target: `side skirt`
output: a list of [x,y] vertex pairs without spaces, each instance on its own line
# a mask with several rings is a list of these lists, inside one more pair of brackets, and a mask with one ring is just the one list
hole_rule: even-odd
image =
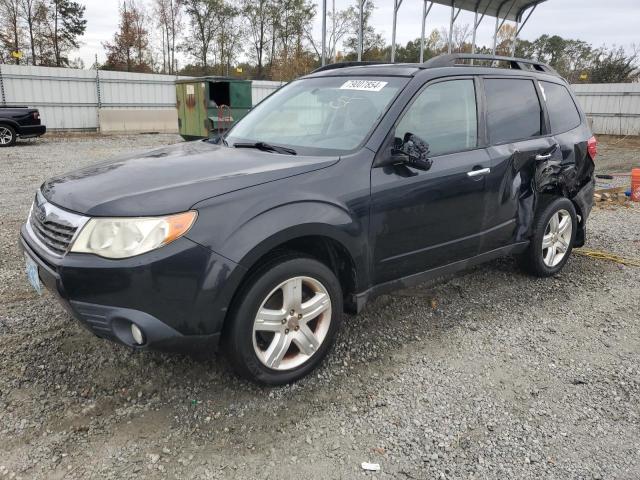
[[380,295],[391,291],[409,287],[440,277],[454,273],[505,256],[521,253],[528,247],[529,241],[516,243],[480,254],[476,256],[422,272],[373,286],[373,287],[363,292],[359,293],[353,295],[353,304],[355,307],[355,313],[359,313],[368,301]]

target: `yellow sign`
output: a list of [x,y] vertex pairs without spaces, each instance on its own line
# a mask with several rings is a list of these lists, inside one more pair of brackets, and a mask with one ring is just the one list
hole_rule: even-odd
[[586,73],[582,73],[579,78],[581,79],[579,80],[587,80],[588,78],[588,74]]
[[21,59],[23,55],[22,56],[22,52],[18,51],[12,51],[11,54],[12,57],[17,59]]
[[236,70],[237,73],[241,73],[243,72],[243,68],[241,67],[237,67]]

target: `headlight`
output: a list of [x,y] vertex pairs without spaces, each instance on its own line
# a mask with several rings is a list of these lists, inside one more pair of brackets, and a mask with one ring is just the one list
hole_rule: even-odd
[[72,246],[70,252],[92,253],[106,258],[125,258],[135,256],[156,249],[173,241],[185,234],[193,224],[197,216],[195,210],[164,217],[128,218],[92,218],[84,226]]

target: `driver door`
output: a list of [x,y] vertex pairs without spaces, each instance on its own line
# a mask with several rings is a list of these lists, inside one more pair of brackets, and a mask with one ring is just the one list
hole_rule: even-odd
[[433,161],[428,171],[417,170],[402,164],[373,168],[371,174],[371,206],[370,243],[373,251],[374,283],[378,284],[404,277],[474,256],[478,253],[486,219],[485,177],[490,171],[490,159],[484,148],[478,148],[478,115],[476,86],[472,77],[448,79],[429,84],[416,95],[397,123],[395,129],[379,155],[391,155],[392,146],[409,133],[416,135],[429,144],[429,158]]

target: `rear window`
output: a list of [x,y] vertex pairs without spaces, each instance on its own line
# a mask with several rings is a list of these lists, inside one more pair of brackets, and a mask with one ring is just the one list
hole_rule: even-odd
[[484,83],[487,100],[488,120],[488,126],[491,143],[496,144],[526,139],[542,135],[542,111],[533,81],[524,79],[485,79]]
[[558,84],[542,81],[540,85],[542,91],[546,102],[552,133],[562,133],[577,127],[581,122],[579,113],[575,104],[567,88]]

